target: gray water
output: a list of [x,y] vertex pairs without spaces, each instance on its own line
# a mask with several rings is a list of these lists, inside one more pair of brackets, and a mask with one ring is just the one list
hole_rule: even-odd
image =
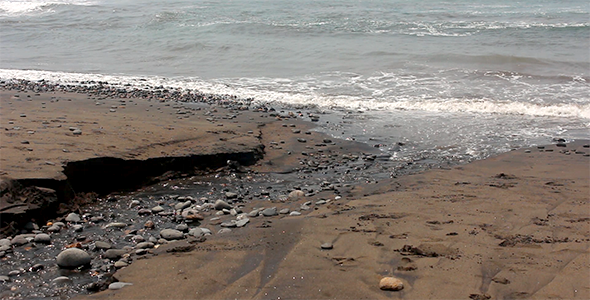
[[[0,1],[0,78],[45,79],[51,81],[99,80],[137,86],[159,85],[233,95],[281,105],[312,105],[331,116],[320,121],[320,129],[338,137],[385,145],[382,149],[400,160],[431,156],[470,160],[524,146],[548,143],[555,137],[571,139],[590,138],[590,4],[584,0],[554,1],[400,1],[318,1],[302,0],[168,1],[61,0],[9,1]],[[396,147],[402,141],[407,147]]]

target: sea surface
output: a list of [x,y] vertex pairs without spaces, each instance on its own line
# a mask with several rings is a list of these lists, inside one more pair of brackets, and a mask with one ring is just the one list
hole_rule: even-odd
[[553,138],[590,139],[590,3],[586,0],[530,0],[514,1],[502,0],[406,1],[348,0],[332,1],[290,0],[159,1],[149,0],[1,0],[0,5],[0,80],[13,78],[71,83],[84,80],[97,80],[142,87],[163,86],[233,95],[279,106],[309,107],[323,113],[318,129],[339,137],[378,145],[396,161],[445,160],[468,161],[521,147],[552,142]]

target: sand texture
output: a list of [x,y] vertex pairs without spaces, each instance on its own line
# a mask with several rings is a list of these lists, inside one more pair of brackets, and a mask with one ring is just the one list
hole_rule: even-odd
[[[269,228],[251,226],[238,233],[215,237],[197,245],[194,251],[186,253],[162,253],[151,259],[139,261],[115,274],[116,279],[134,284],[117,291],[107,291],[87,297],[94,299],[357,299],[509,299],[522,298],[545,299],[590,299],[590,263],[589,166],[588,149],[578,142],[564,147],[548,146],[543,149],[519,150],[448,170],[435,170],[371,186],[322,208],[304,217],[274,221]],[[402,279],[405,289],[396,292],[379,290],[379,281],[385,275]],[[327,242],[334,244],[332,250],[321,250],[320,245]]]

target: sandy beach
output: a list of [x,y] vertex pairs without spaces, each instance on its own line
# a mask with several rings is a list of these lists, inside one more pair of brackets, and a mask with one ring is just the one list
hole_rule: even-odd
[[[590,150],[588,141],[570,141],[518,150],[468,164],[378,181],[363,180],[333,189],[321,189],[300,197],[267,199],[264,205],[294,210],[305,205],[312,207],[298,215],[251,216],[247,226],[221,234],[163,242],[137,256],[133,247],[127,248],[129,264],[114,271],[113,280],[132,284],[119,289],[74,296],[78,299],[467,299],[590,299]],[[47,222],[63,221],[68,212],[83,213],[113,192],[204,174],[232,174],[230,167],[246,174],[282,173],[318,178],[323,170],[345,166],[341,157],[355,155],[372,162],[379,149],[350,141],[336,140],[312,130],[313,123],[301,120],[305,113],[278,112],[232,105],[187,104],[149,99],[106,97],[86,93],[1,90],[0,95],[0,120],[3,131],[0,148],[0,170],[3,182],[1,207],[4,237],[13,237],[33,216],[39,227],[31,232],[47,232]],[[0,295],[4,298],[17,297],[29,271],[10,277]],[[217,232],[225,219],[233,216],[203,210],[202,226]],[[399,278],[405,287],[400,291],[379,290],[379,281],[387,276]],[[1,260],[9,261],[33,243],[13,244]],[[262,205],[253,200],[232,203],[246,213]],[[160,228],[144,229],[138,220],[134,233],[157,236]],[[95,243],[89,236],[79,247],[87,251]],[[313,158],[321,162],[305,170],[300,167]],[[56,271],[54,261],[44,261],[46,272]],[[87,162],[104,158],[117,159],[111,166],[103,159],[98,165]],[[78,224],[92,228],[94,221],[82,220]],[[142,173],[141,180],[120,179]],[[102,256],[104,251],[93,250],[93,257]],[[162,167],[153,174],[154,166],[154,160]],[[228,167],[227,160],[239,162]],[[65,232],[74,225],[67,222]],[[53,199],[48,204],[38,199]],[[326,169],[321,168],[324,155]],[[76,240],[76,234],[65,239]]]

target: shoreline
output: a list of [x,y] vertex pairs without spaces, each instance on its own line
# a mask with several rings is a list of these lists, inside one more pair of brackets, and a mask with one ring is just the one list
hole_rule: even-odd
[[[145,172],[154,166],[138,168],[147,181],[128,185],[129,189],[156,183],[136,192],[109,194],[109,189],[71,206],[60,207],[63,211],[44,220],[63,221],[67,212],[76,212],[83,217],[81,222],[67,222],[62,232],[52,233],[54,247],[59,248],[85,235],[80,247],[94,255],[92,271],[106,268],[101,287],[110,280],[134,283],[116,291],[109,290],[80,298],[187,298],[195,297],[216,298],[380,298],[399,297],[422,298],[517,297],[590,297],[587,276],[590,241],[587,210],[590,178],[587,141],[522,149],[467,164],[388,179],[374,177],[389,166],[376,148],[349,141],[337,140],[311,130],[313,123],[300,120],[298,116],[266,107],[247,108],[246,103],[210,99],[208,104],[189,106],[144,99],[115,98],[79,93],[27,92],[0,91],[2,122],[2,170],[14,178],[25,180],[44,178],[69,181],[77,190],[92,193],[102,180],[122,181],[111,173],[100,173],[97,166],[124,174],[124,162],[187,157],[179,163],[155,161],[164,168],[155,173]],[[279,215],[250,217],[249,225],[221,234],[217,232],[237,216],[203,208],[199,226],[210,228],[214,234],[205,240],[186,234],[181,242],[158,239],[160,230],[187,221],[175,219],[176,213],[194,207],[210,207],[216,199],[223,199],[244,213],[269,206],[301,212],[300,216]],[[110,199],[109,209],[135,213],[159,203],[171,214],[140,216],[124,230],[99,229],[100,223],[90,218]],[[218,188],[191,199],[190,207],[177,210],[179,191],[168,190],[168,185],[191,187],[186,181],[218,178],[224,179]],[[126,267],[113,267],[116,261],[104,262],[105,251],[94,248],[103,233],[113,245],[126,251]],[[379,278],[392,275],[401,278],[406,287],[399,294],[378,290]],[[14,279],[37,281],[59,270],[49,263],[43,271],[14,273]],[[98,159],[96,166],[83,166],[65,178],[58,173],[61,166]],[[142,251],[132,237],[156,238],[157,248]],[[206,156],[241,153],[249,149],[253,157],[242,161],[225,156],[216,161]],[[31,241],[10,247],[11,251],[26,253],[29,244],[41,252],[44,246]],[[293,190],[304,190],[304,196],[296,200],[285,197]],[[148,230],[142,225],[145,219],[155,220],[157,228]],[[101,155],[121,160],[107,166]],[[98,173],[74,183],[72,179],[86,173]],[[541,289],[533,285],[535,275],[543,277]],[[139,206],[129,210],[126,206],[139,198]],[[332,243],[333,250],[320,249],[321,243]],[[71,231],[78,225],[83,226],[82,234]],[[3,298],[16,291],[1,291]],[[176,165],[175,173],[163,172]],[[83,182],[95,182],[85,190]],[[74,293],[85,293],[79,285]],[[39,232],[49,229],[41,223]],[[142,199],[141,193],[154,193]],[[7,160],[16,166],[8,169]]]

